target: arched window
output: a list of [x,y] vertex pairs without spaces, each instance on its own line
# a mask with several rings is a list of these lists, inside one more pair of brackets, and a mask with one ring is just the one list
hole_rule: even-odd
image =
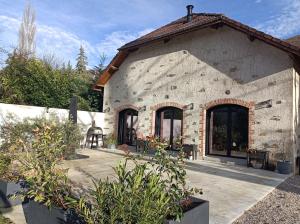
[[155,135],[160,137],[168,141],[169,141],[169,145],[171,146],[175,143],[176,139],[182,136],[182,129],[183,111],[180,109],[173,107],[165,107],[156,111],[155,131]]
[[212,155],[219,155],[224,156],[245,158],[248,145],[248,130],[249,120],[248,115],[249,113],[247,108],[237,105],[222,105],[211,108],[207,111],[207,116],[206,153]]
[[121,144],[135,145],[136,143],[136,133],[138,125],[138,111],[137,111],[133,109],[126,109],[119,112],[119,117],[118,136],[118,143]]

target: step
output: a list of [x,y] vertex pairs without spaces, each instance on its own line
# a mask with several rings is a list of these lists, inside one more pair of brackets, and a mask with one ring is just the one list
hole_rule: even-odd
[[217,162],[230,165],[236,165],[247,166],[247,160],[245,159],[238,158],[226,157],[220,156],[216,156],[208,155],[210,156],[206,156],[205,155],[204,160],[208,161]]

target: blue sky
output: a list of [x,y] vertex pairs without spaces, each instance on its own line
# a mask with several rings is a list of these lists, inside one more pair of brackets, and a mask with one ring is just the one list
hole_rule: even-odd
[[[66,62],[69,60],[74,64],[80,45],[84,46],[86,50],[90,68],[99,63],[99,55],[104,53],[107,57],[106,64],[113,57],[118,47],[148,32],[180,17],[186,14],[186,4],[194,4],[194,12],[213,12],[222,13],[231,18],[283,39],[300,33],[300,0],[188,0],[105,0],[32,0],[30,1],[36,12],[37,29],[36,42],[38,55],[49,54],[55,54],[58,59]],[[17,45],[17,37],[19,26],[22,16],[23,10],[27,0],[0,0],[0,46],[4,47],[8,50]]]

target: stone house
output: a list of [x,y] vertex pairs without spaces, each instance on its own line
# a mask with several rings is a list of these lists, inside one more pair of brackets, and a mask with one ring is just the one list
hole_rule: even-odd
[[183,136],[183,143],[197,145],[201,159],[208,155],[245,158],[247,149],[265,150],[269,151],[270,164],[281,158],[282,153],[296,165],[296,158],[299,153],[299,81],[300,49],[299,38],[284,41],[271,36],[233,20],[221,14],[201,13],[192,13],[192,7],[188,7],[187,15],[129,43],[121,47],[116,55],[107,67],[103,75],[99,77],[95,89],[104,88],[105,133],[115,133],[118,137],[119,144],[133,144],[137,135],[157,135],[169,140],[171,145],[179,136]]

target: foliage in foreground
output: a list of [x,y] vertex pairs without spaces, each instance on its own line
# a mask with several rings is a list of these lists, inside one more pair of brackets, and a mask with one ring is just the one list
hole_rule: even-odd
[[141,156],[134,156],[127,154],[126,159],[114,168],[116,178],[112,180],[100,180],[94,183],[94,189],[84,198],[78,199],[74,197],[71,187],[71,183],[67,176],[67,170],[61,168],[59,165],[64,156],[67,146],[65,139],[65,134],[60,128],[61,124],[54,119],[44,119],[40,118],[33,121],[27,121],[3,130],[7,130],[8,134],[4,144],[7,153],[12,154],[14,158],[20,165],[18,170],[25,181],[27,185],[27,190],[21,193],[24,197],[46,205],[49,207],[55,206],[66,209],[69,208],[75,208],[79,215],[83,217],[87,223],[94,224],[118,223],[133,224],[164,223],[166,219],[173,219],[180,220],[183,214],[183,206],[191,195],[195,193],[202,193],[197,189],[191,189],[186,186],[186,173],[184,166],[182,147],[178,146],[180,153],[175,157],[172,156],[165,150],[168,145],[155,138],[151,139],[150,145],[156,149],[156,155],[151,159]]
[[11,118],[6,120],[5,124],[1,128],[1,135],[4,139],[1,145],[0,168],[3,172],[11,172],[10,169],[13,166],[8,166],[13,159],[18,166],[14,166],[16,174],[13,176],[18,176],[25,181],[26,187],[23,192],[17,193],[22,195],[24,199],[31,199],[37,202],[44,204],[49,207],[54,206],[60,207],[65,209],[68,208],[71,201],[75,204],[76,200],[72,197],[70,181],[67,176],[67,170],[58,167],[63,158],[74,155],[76,147],[78,147],[81,136],[79,127],[68,120],[60,120],[53,114],[48,118],[43,117],[31,119],[25,119],[22,121],[16,121]]
[[2,215],[0,211],[0,224],[13,224],[13,222],[9,219],[3,216]]
[[138,223],[142,224],[155,223],[164,223],[167,218],[170,218],[179,220],[183,214],[182,205],[181,203],[194,193],[202,193],[197,189],[189,189],[186,185],[186,173],[183,167],[183,153],[179,153],[178,157],[172,158],[165,150],[166,144],[156,140],[151,144],[156,146],[156,154],[152,160],[145,162],[138,157],[128,156],[125,161],[121,163],[114,169],[116,176],[116,180],[112,181],[107,180],[100,180],[94,183],[94,189],[89,197],[92,197],[91,206],[83,199],[80,200],[80,209],[84,216],[85,220],[89,223]]

